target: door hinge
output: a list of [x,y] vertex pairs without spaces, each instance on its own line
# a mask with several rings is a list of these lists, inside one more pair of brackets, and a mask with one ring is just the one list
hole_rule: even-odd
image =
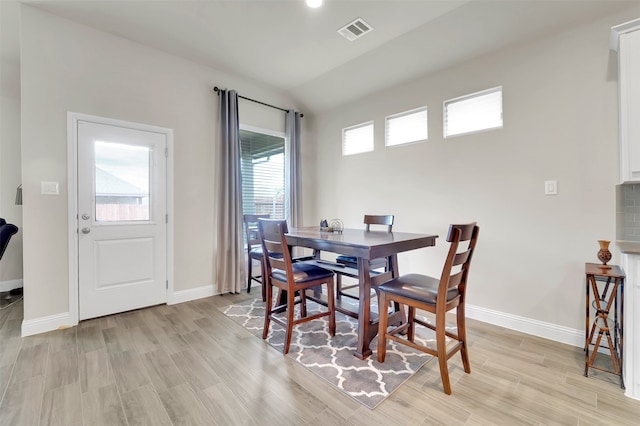
[[165,151],[165,157],[168,158],[168,149],[166,146]]
[[165,217],[165,223],[168,224],[168,214],[166,214]]
[[168,291],[168,280],[166,280],[166,288]]

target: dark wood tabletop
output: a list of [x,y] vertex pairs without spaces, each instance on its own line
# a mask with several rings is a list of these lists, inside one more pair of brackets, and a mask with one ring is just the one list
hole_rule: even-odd
[[371,340],[377,332],[377,322],[372,320],[369,295],[372,287],[371,275],[369,265],[369,260],[385,257],[388,259],[389,271],[388,278],[396,278],[399,274],[398,269],[397,254],[403,252],[435,245],[437,235],[399,232],[375,231],[367,231],[359,229],[344,229],[341,233],[320,231],[318,227],[305,227],[301,228],[291,228],[286,235],[288,243],[293,246],[300,246],[314,249],[319,257],[320,250],[345,255],[358,257],[359,301],[358,312],[356,316],[358,320],[358,341],[355,355],[362,359],[368,357],[372,352],[369,346]]

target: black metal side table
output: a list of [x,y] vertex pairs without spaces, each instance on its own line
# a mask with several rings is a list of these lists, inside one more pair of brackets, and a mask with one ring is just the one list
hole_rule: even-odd
[[[623,369],[623,347],[624,287],[625,275],[623,269],[616,265],[605,266],[601,264],[585,263],[586,281],[586,316],[585,339],[585,368],[584,375],[588,376],[589,367],[595,369],[618,375],[620,379],[620,385],[624,390]],[[608,350],[611,361],[611,370],[594,364],[600,348]],[[592,316],[592,307],[595,311]]]

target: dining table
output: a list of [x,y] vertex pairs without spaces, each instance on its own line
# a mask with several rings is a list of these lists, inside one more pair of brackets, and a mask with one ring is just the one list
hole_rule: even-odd
[[[288,245],[313,249],[315,258],[318,265],[334,271],[343,271],[348,267],[333,261],[325,260],[320,257],[321,252],[329,252],[341,255],[357,257],[357,271],[353,270],[353,275],[358,277],[358,294],[359,302],[356,309],[338,300],[335,301],[336,310],[358,319],[357,343],[354,355],[362,360],[372,354],[370,343],[377,333],[378,315],[371,312],[371,292],[377,285],[399,276],[399,272],[397,255],[402,252],[428,247],[435,245],[438,235],[400,232],[375,231],[371,230],[345,228],[339,232],[334,232],[322,230],[318,227],[299,227],[289,229],[286,237]],[[388,267],[385,272],[370,271],[370,259],[386,258]],[[393,313],[397,317],[401,312],[397,311]]]

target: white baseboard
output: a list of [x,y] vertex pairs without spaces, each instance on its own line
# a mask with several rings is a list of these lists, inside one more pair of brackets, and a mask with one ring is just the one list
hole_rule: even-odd
[[585,331],[571,328],[505,313],[476,306],[466,305],[466,317],[473,319],[504,327],[510,329],[555,341],[578,347],[584,347],[585,339]]
[[[476,306],[466,305],[466,316],[471,319],[477,320],[551,340],[578,347],[584,347],[584,330],[579,330],[505,313]],[[22,333],[23,337],[78,325],[71,322],[70,314],[66,312],[36,319],[22,321]],[[168,304],[176,304],[208,297],[215,295],[213,285],[204,286],[175,292],[169,295]]]
[[[77,325],[71,321],[71,316],[69,312],[62,313],[30,320],[24,320],[22,324],[22,337],[48,332],[57,329],[63,329]],[[169,295],[167,304],[175,304],[212,296],[215,295],[213,285],[211,285],[175,292]]]
[[169,293],[168,298],[167,304],[171,305],[208,297],[215,295],[214,289],[213,285],[208,285],[185,290],[177,291],[172,292],[174,293]]
[[66,312],[49,316],[37,318],[32,320],[23,320],[22,325],[22,337],[43,333],[54,330],[68,328],[77,325],[77,323],[73,323],[69,312]]
[[14,289],[23,287],[23,279],[18,279],[14,280],[0,281],[0,292],[6,292]]

